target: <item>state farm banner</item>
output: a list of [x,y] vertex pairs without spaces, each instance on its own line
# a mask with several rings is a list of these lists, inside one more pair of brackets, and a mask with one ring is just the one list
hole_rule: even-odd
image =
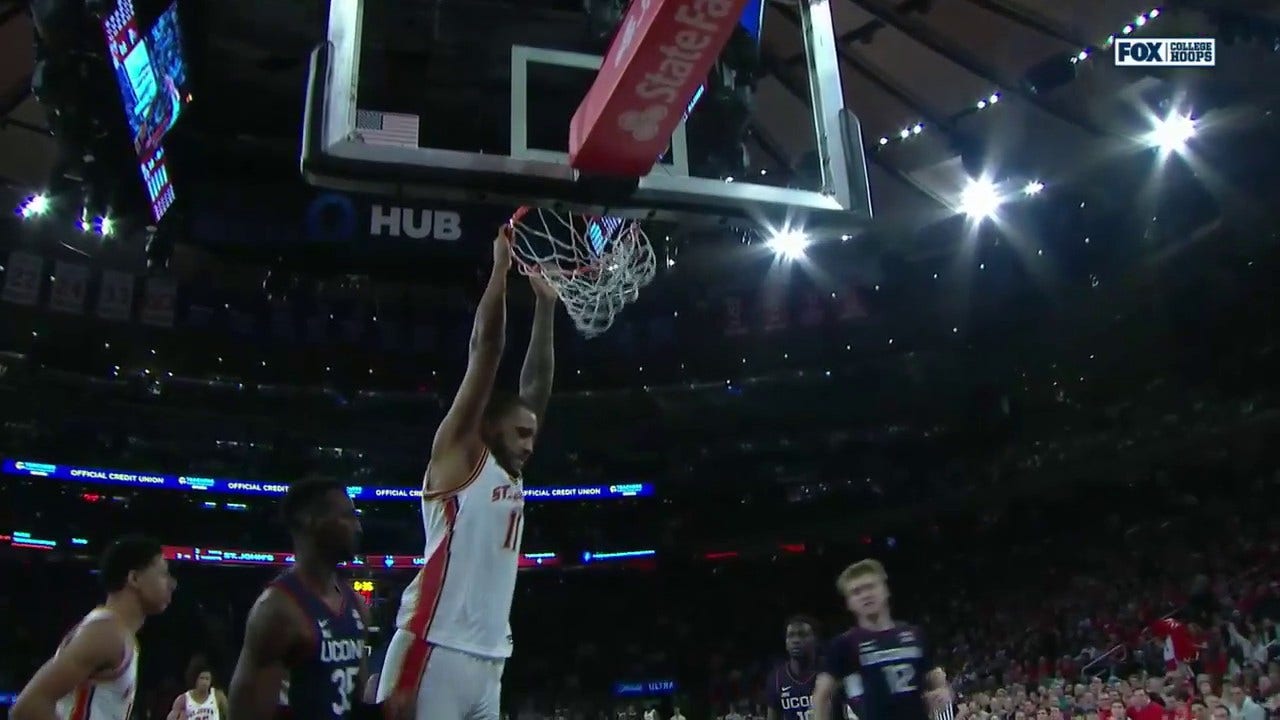
[[129,320],[131,316],[134,290],[134,275],[116,270],[103,270],[95,314],[100,318],[120,322]]
[[574,169],[604,175],[638,177],[648,174],[664,151],[695,94],[699,90],[741,18],[748,0],[633,0],[589,92],[570,121],[569,155]]
[[6,302],[19,305],[34,306],[38,301],[42,285],[44,260],[40,256],[15,249],[10,254],[5,269],[5,283],[1,297]]
[[55,266],[49,303],[51,310],[81,315],[84,311],[90,272],[88,266],[57,260]]
[[147,280],[145,295],[140,315],[140,321],[144,324],[160,327],[170,327],[174,326],[176,295],[176,285],[173,279],[168,277],[152,277]]

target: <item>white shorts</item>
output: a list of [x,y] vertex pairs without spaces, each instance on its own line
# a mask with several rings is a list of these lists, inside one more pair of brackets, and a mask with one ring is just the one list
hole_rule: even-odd
[[416,697],[415,720],[497,720],[500,715],[501,679],[505,663],[503,659],[482,657],[425,642],[408,631],[397,628],[388,647],[378,683],[376,701],[382,703],[394,694],[402,693]]

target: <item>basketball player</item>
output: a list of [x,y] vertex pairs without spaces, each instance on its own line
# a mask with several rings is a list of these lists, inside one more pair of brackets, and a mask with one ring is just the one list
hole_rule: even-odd
[[19,694],[10,712],[11,720],[128,720],[135,697],[138,661],[137,634],[147,617],[162,612],[169,604],[176,586],[158,542],[145,537],[130,536],[116,540],[107,547],[101,558],[100,577],[107,593],[105,603],[91,611],[64,637],[53,657],[39,669]]
[[848,567],[838,577],[836,585],[848,608],[856,618],[855,626],[831,642],[815,681],[812,720],[831,720],[831,706],[841,684],[851,711],[862,720],[951,720],[951,695],[943,669],[935,666],[923,633],[918,627],[895,622],[890,615],[887,576],[882,565],[876,560],[863,560]]
[[[797,615],[787,620],[785,627],[785,645],[787,659],[774,668],[766,680],[766,692],[768,696],[767,720],[810,720],[812,699],[818,667],[817,623],[807,616]],[[839,694],[832,699],[835,720],[841,718]]]
[[335,480],[311,477],[290,485],[280,510],[293,538],[294,566],[272,582],[258,598],[247,619],[245,638],[229,688],[229,715],[232,720],[267,720],[280,713],[302,720],[335,720],[355,716],[373,716],[377,709],[364,703],[365,651],[369,621],[364,603],[338,578],[337,565],[353,559],[362,528],[344,486]]
[[530,278],[537,298],[531,336],[520,378],[520,396],[496,394],[493,388],[505,341],[507,279],[511,263],[510,228],[503,226],[493,244],[494,266],[476,311],[467,368],[452,405],[436,432],[424,481],[422,507],[425,536],[424,566],[405,590],[380,677],[376,700],[389,704],[392,714],[424,720],[496,720],[499,716],[501,674],[513,647],[509,619],[517,572],[523,521],[522,468],[529,457],[551,392],[554,363],[553,328],[556,294],[543,280]]
[[225,720],[227,716],[227,702],[225,694],[220,690],[213,688],[212,672],[203,668],[196,673],[193,687],[176,698],[166,720]]

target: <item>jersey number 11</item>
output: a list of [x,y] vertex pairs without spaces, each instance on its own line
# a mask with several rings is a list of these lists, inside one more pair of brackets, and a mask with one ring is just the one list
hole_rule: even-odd
[[522,512],[517,509],[513,509],[510,514],[502,547],[507,550],[515,551],[518,545],[522,523]]

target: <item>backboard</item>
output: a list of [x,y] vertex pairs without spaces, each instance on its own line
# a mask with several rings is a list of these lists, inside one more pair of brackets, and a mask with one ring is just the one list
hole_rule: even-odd
[[[829,0],[797,0],[798,27],[761,27],[765,0],[634,0],[624,9],[619,0],[471,0],[458,3],[393,0],[330,0],[327,40],[313,52],[303,133],[301,169],[310,184],[333,189],[385,195],[549,208],[600,215],[750,227],[822,229],[846,232],[868,223],[872,212],[858,118],[845,108]],[[795,95],[809,112],[791,122],[796,137],[765,139],[754,117],[771,110],[767,98],[754,95],[762,32],[790,32],[805,52]],[[781,153],[762,150],[778,144],[809,149],[804,169]],[[590,11],[617,2],[615,15]],[[658,96],[675,111],[644,101]]]

